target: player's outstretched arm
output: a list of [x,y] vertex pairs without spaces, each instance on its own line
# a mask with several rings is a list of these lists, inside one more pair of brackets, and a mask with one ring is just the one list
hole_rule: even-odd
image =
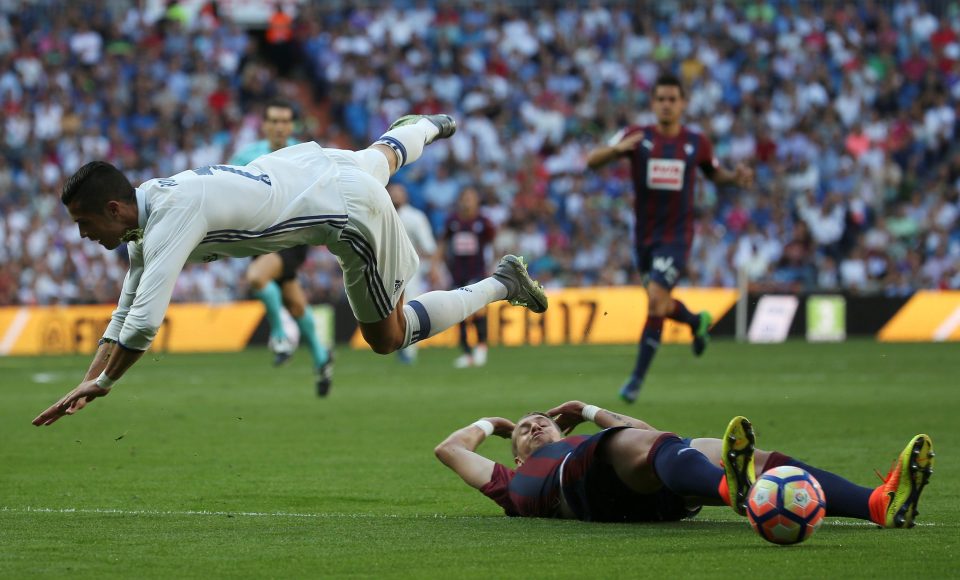
[[546,412],[555,419],[564,434],[570,433],[576,426],[585,421],[591,421],[603,428],[623,426],[646,430],[655,430],[652,426],[641,420],[609,411],[592,405],[588,405],[580,401],[568,401]]
[[[36,426],[50,425],[65,415],[71,415],[96,398],[106,396],[110,392],[112,384],[118,378],[143,355],[142,351],[129,350],[112,343],[105,343],[100,346],[88,371],[85,380],[59,400],[35,418],[31,423]],[[98,368],[102,369],[97,376],[91,376]],[[104,380],[104,375],[114,380]]]
[[612,144],[595,148],[588,153],[586,163],[590,169],[596,169],[605,165],[617,159],[635,148],[644,136],[643,132],[639,131],[621,139],[615,136]]
[[515,425],[507,419],[496,417],[487,417],[454,432],[435,448],[435,455],[441,462],[459,475],[469,486],[479,489],[491,481],[495,463],[491,460],[476,453],[475,450],[488,435],[488,431],[501,437],[510,438]]
[[711,177],[712,181],[718,185],[733,185],[747,190],[753,186],[754,176],[753,170],[749,167],[743,164],[737,164],[733,170],[727,170],[720,167],[716,168]]

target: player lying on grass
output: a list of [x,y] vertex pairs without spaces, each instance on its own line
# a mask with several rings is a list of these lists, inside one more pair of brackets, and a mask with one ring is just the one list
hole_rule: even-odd
[[[808,465],[782,453],[755,450],[755,438],[750,422],[741,416],[732,419],[722,439],[683,439],[672,433],[659,431],[640,420],[572,400],[544,413],[528,413],[516,423],[501,417],[486,417],[449,435],[435,450],[437,457],[468,484],[499,504],[509,516],[572,518],[587,521],[672,521],[693,517],[703,505],[727,505],[743,516],[747,492],[755,479],[755,469],[760,472],[787,464],[807,470],[821,483],[827,501],[827,516],[865,519],[887,528],[913,526],[919,497],[932,472],[934,454],[930,437],[920,434],[911,439],[881,485],[874,489],[858,486],[837,475]],[[510,469],[474,452],[491,433],[511,440],[517,469]],[[593,435],[568,436],[574,427],[586,419],[605,429]]]
[[117,307],[83,382],[33,420],[34,425],[48,425],[110,391],[111,386],[147,351],[163,321],[179,273],[187,261],[206,262],[228,256],[238,257],[277,252],[300,244],[325,245],[341,264],[346,294],[365,341],[379,354],[391,353],[451,327],[493,301],[506,300],[540,313],[547,309],[547,299],[540,285],[531,280],[520,257],[504,256],[493,275],[463,289],[427,292],[404,305],[404,287],[420,263],[384,186],[397,170],[419,158],[426,144],[454,135],[456,124],[448,115],[409,115],[396,120],[381,138],[363,151],[326,149],[313,142],[295,145],[258,157],[246,166],[216,165],[189,170],[168,178],[150,180],[135,189],[120,171],[106,162],[88,162],[65,182],[61,199],[83,236],[111,250],[126,242],[131,261]]

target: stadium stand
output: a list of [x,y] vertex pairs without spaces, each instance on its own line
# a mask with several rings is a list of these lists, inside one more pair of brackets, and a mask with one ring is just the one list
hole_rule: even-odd
[[[0,304],[112,303],[125,271],[125,254],[83,244],[58,201],[61,182],[85,161],[102,157],[140,180],[223,161],[240,145],[255,138],[259,104],[277,95],[300,103],[305,121],[298,136],[337,146],[362,147],[402,113],[451,112],[461,124],[457,138],[429,149],[421,162],[397,176],[409,189],[411,203],[427,212],[438,229],[464,184],[481,189],[485,213],[498,227],[495,254],[509,248],[527,256],[533,273],[548,286],[639,284],[631,260],[631,190],[626,164],[585,172],[585,152],[627,122],[648,122],[648,89],[660,70],[681,74],[690,95],[686,119],[711,136],[722,163],[747,162],[757,169],[757,187],[748,193],[699,185],[701,210],[690,265],[693,284],[731,287],[742,269],[755,289],[799,292],[821,290],[904,296],[921,289],[960,289],[960,150],[955,145],[960,97],[960,11],[956,3],[906,1],[699,3],[680,12],[676,2],[623,3],[517,3],[401,1],[376,9],[318,2],[301,6],[292,23],[290,75],[279,76],[275,50],[259,50],[257,39],[209,6],[195,15],[174,5],[164,14],[138,12],[136,2],[37,2],[0,4],[0,254]],[[179,279],[175,301],[225,301],[246,297],[241,259],[189,267]],[[312,302],[336,300],[342,292],[339,270],[324,249],[313,251],[302,278]]]

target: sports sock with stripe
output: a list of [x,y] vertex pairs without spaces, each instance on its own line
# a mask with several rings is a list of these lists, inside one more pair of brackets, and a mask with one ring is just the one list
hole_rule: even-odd
[[430,121],[426,119],[421,119],[416,123],[391,129],[384,134],[373,144],[386,145],[392,149],[397,156],[398,168],[405,166],[419,159],[428,140],[436,137],[439,133],[439,129]]
[[404,342],[401,348],[439,333],[461,322],[478,310],[495,301],[505,299],[507,291],[503,284],[491,277],[471,285],[448,291],[432,291],[421,295],[404,305],[403,312],[406,322],[406,330]]

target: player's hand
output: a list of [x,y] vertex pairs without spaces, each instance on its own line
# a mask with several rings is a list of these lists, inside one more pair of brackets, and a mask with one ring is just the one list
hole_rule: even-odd
[[624,154],[634,150],[639,142],[643,140],[644,136],[644,132],[640,131],[635,132],[613,145],[613,149],[619,154]]
[[754,172],[751,168],[743,164],[738,164],[734,169],[734,181],[737,186],[744,189],[748,189],[753,186],[754,178]]
[[583,422],[582,411],[586,404],[580,401],[569,401],[547,411],[546,414],[554,418],[564,435],[570,434],[577,425]]
[[511,438],[513,432],[515,427],[514,423],[508,419],[500,417],[488,417],[484,419],[488,421],[494,426],[494,434],[503,438]]
[[106,396],[110,392],[110,388],[103,388],[96,384],[96,380],[92,379],[81,383],[66,395],[35,418],[31,423],[36,426],[49,425],[55,422],[65,415],[73,414],[95,398]]

